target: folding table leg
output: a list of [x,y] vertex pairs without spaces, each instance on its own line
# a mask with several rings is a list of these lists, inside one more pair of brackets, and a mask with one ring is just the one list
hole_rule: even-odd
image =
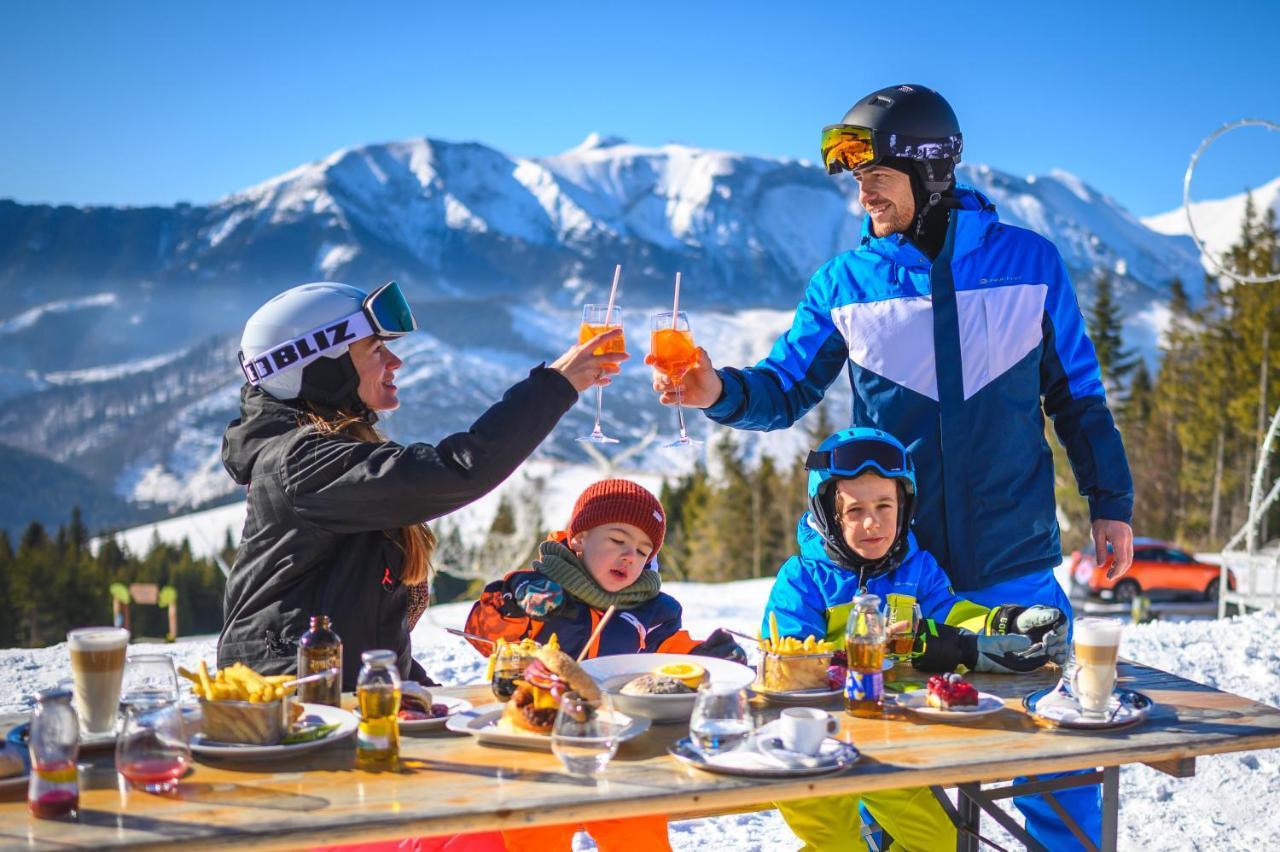
[[969,796],[970,791],[976,792],[979,788],[977,784],[964,784],[957,787],[957,801],[959,821],[957,828],[957,852],[976,852],[980,849],[979,838],[981,810],[977,802]]
[[1102,821],[1101,848],[1102,852],[1116,852],[1118,837],[1119,795],[1119,766],[1110,766],[1103,769],[1102,795]]

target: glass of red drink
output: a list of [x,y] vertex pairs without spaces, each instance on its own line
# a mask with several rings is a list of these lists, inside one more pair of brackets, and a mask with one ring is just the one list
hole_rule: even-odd
[[191,762],[190,751],[186,737],[179,705],[171,701],[136,701],[125,704],[125,722],[116,744],[116,770],[127,779],[132,786],[153,793],[171,793],[176,789],[179,778],[185,774]]

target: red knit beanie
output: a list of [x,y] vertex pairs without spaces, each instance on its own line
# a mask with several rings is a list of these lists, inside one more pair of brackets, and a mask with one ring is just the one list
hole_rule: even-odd
[[597,482],[585,489],[575,503],[568,527],[568,534],[572,537],[608,523],[625,523],[640,528],[651,540],[654,548],[649,558],[650,564],[663,544],[666,525],[665,513],[658,499],[642,486],[626,479],[609,479]]

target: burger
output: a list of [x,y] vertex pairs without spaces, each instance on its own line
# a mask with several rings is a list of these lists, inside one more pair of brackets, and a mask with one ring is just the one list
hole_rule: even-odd
[[526,667],[522,677],[515,681],[516,687],[498,722],[498,727],[506,732],[550,735],[562,700],[566,694],[575,693],[587,702],[599,701],[601,694],[594,680],[568,655],[548,644],[540,649]]

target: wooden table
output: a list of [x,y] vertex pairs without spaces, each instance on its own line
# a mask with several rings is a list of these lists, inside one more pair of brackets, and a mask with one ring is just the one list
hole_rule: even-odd
[[[1144,666],[1122,661],[1120,684],[1144,692],[1158,704],[1140,727],[1103,734],[1045,729],[1021,711],[1021,697],[1056,680],[1050,671],[1021,676],[972,676],[978,688],[1005,697],[1006,710],[962,725],[922,721],[910,716],[869,720],[841,715],[844,729],[866,756],[844,775],[811,780],[763,780],[712,775],[684,767],[667,754],[668,745],[688,730],[682,725],[657,726],[623,747],[600,781],[569,777],[552,754],[479,745],[472,738],[448,733],[402,736],[403,772],[371,774],[355,770],[352,739],[281,763],[217,765],[198,761],[173,798],[121,790],[110,752],[81,755],[92,767],[83,774],[79,821],[42,821],[29,818],[21,792],[0,801],[0,849],[207,848],[233,844],[268,849],[472,831],[645,814],[706,815],[786,799],[924,785],[959,786],[972,792],[983,782],[1072,770],[1107,768],[1113,791],[1119,765],[1141,762],[1180,778],[1192,774],[1197,755],[1280,746],[1280,710]],[[479,705],[492,700],[486,686],[448,690]],[[1115,844],[1115,796],[1106,821],[1110,844]],[[11,715],[0,718],[4,731],[24,719]],[[776,708],[760,708],[761,722],[776,715]],[[960,815],[976,823],[976,810]]]

